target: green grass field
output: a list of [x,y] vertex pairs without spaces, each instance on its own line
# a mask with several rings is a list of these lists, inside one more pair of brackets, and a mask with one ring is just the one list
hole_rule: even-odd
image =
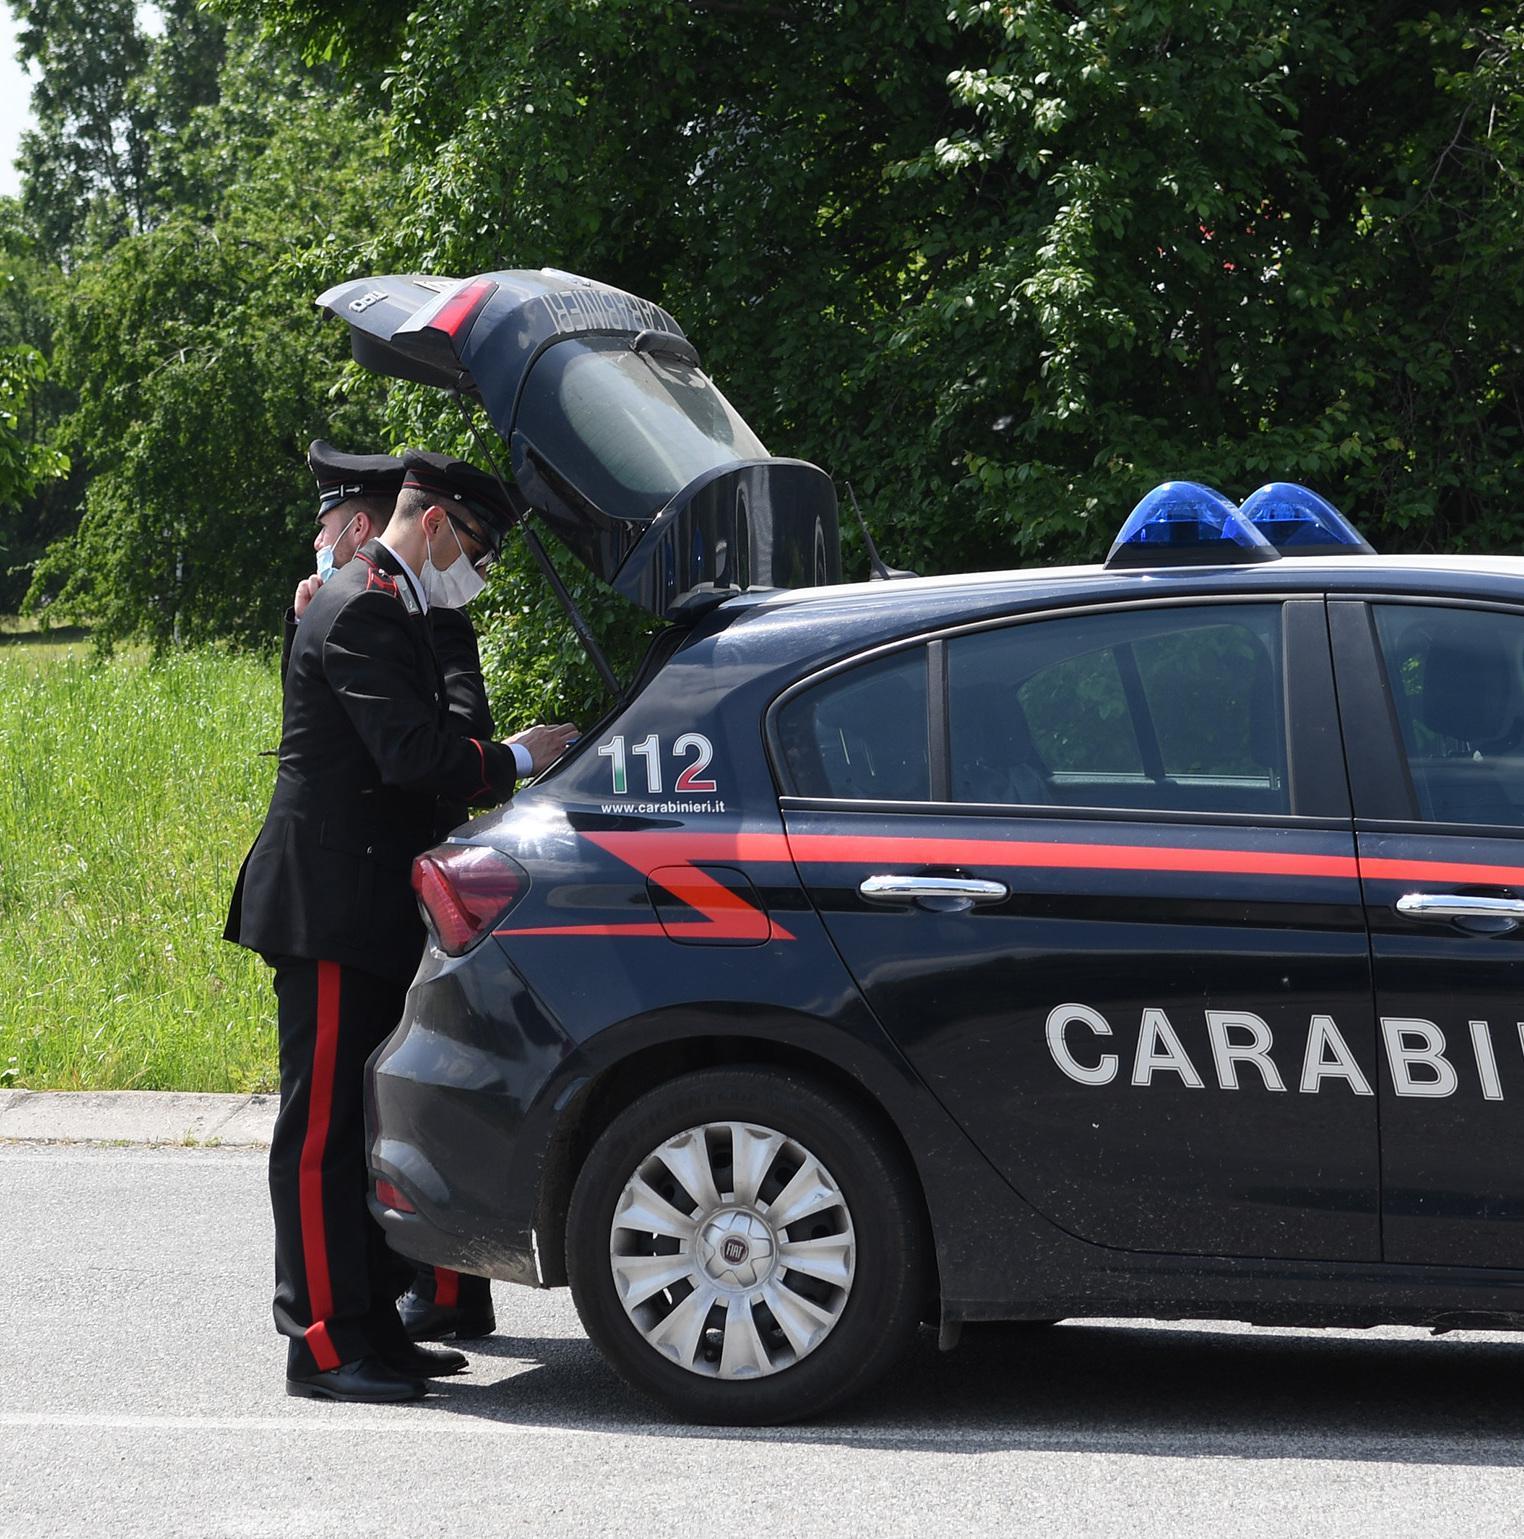
[[0,1088],[246,1091],[276,1088],[273,994],[259,959],[220,940],[226,905],[240,860],[260,825],[274,776],[274,759],[257,756],[278,743],[280,691],[273,663],[212,652],[174,656],[157,665],[131,654],[97,662],[86,640],[61,641],[0,632],[0,1084]]

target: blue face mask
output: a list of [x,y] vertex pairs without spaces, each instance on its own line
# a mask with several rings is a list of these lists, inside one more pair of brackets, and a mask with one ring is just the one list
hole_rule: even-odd
[[353,524],[358,513],[348,521],[334,541],[329,545],[319,548],[316,553],[316,570],[321,583],[327,583],[336,566],[334,552]]

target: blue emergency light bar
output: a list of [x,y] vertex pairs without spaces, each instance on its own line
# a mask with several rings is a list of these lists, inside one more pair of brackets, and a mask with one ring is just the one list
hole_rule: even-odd
[[1291,556],[1374,554],[1372,547],[1326,499],[1296,483],[1274,481],[1256,490],[1239,506],[1214,489],[1193,481],[1165,482],[1148,493],[1134,508],[1112,546],[1105,563],[1108,569],[1194,565],[1251,564]]
[[1340,512],[1321,496],[1300,484],[1275,481],[1259,488],[1242,502],[1239,511],[1282,555],[1374,554],[1373,549]]
[[1279,552],[1226,495],[1196,482],[1165,482],[1148,493],[1135,507],[1111,547],[1104,566],[1110,569],[1162,566],[1242,564],[1277,560]]

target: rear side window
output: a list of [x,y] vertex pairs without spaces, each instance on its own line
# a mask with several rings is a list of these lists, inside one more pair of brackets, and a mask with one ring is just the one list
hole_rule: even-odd
[[957,801],[1060,807],[1275,814],[1289,811],[1280,608],[1276,605],[1215,606],[1138,610],[1035,622],[951,639],[947,645],[952,797]]
[[1420,818],[1427,821],[1524,827],[1524,617],[1512,613],[1427,606],[1377,605],[1374,609],[1377,631]]
[[926,652],[919,647],[863,664],[829,678],[786,703],[778,715],[778,731],[787,774],[796,795],[859,800],[925,801],[930,797]]

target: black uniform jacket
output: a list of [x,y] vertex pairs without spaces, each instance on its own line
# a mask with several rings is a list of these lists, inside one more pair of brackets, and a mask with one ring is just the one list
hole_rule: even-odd
[[[467,735],[479,738],[491,738],[495,730],[484,682],[476,634],[467,613],[463,609],[434,606],[429,609],[427,617],[444,677],[447,701],[453,724]],[[281,668],[281,677],[285,678],[299,623],[294,610],[287,608],[284,623]]]
[[[481,741],[495,737],[495,726],[485,686],[476,634],[467,613],[459,608],[432,606],[426,615],[442,671],[451,730]],[[463,801],[442,800],[436,817],[436,832],[441,838],[467,819],[470,810]],[[299,623],[293,609],[287,609],[284,625],[280,676],[285,679]]]
[[410,861],[437,839],[442,804],[496,804],[512,793],[514,757],[506,745],[465,735],[450,720],[443,673],[428,621],[420,612],[398,562],[374,540],[315,594],[293,641],[285,682],[284,715],[277,781],[266,821],[238,876],[225,937],[262,953],[337,961],[402,981],[412,978],[424,934],[410,883]]

